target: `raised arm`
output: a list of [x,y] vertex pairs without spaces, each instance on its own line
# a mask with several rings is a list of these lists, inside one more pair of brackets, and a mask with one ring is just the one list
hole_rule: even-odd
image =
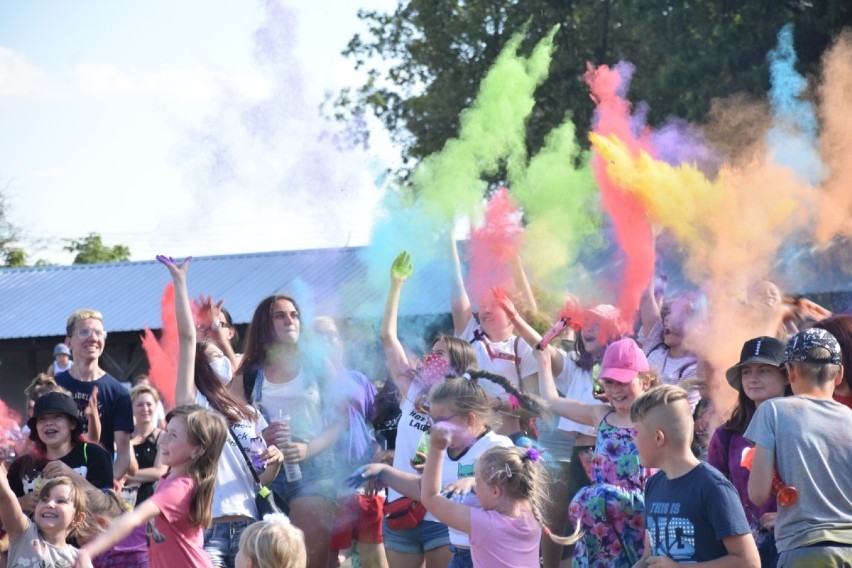
[[441,475],[443,456],[449,442],[450,430],[443,428],[444,424],[440,423],[432,427],[430,442],[430,447],[425,464],[421,485],[421,491],[420,500],[429,512],[433,514],[438,520],[450,527],[469,534],[471,527],[471,512],[470,507],[452,501],[441,495]]
[[29,522],[8,482],[6,466],[0,461],[0,522],[5,529],[9,534],[10,538],[14,540],[26,530]]
[[170,257],[159,255],[155,258],[167,267],[173,279],[175,291],[175,308],[179,340],[179,349],[178,368],[175,391],[175,405],[193,404],[196,402],[197,392],[194,381],[194,370],[196,351],[196,332],[186,281],[189,263],[192,257],[188,257],[179,265]]
[[452,283],[452,291],[451,308],[454,330],[454,335],[459,336],[464,330],[472,316],[472,310],[469,297],[465,288],[457,246],[454,238],[450,234],[450,251],[454,269],[454,277]]
[[[496,300],[514,326],[516,334],[528,344],[531,348],[536,349],[542,337],[519,313],[512,302],[505,293],[498,287],[492,287],[492,293]],[[557,375],[562,372],[564,362],[559,352],[549,344],[544,349],[550,358],[553,374]]]
[[384,349],[389,373],[404,399],[406,395],[411,382],[411,374],[413,369],[405,354],[404,348],[399,340],[397,331],[398,309],[402,288],[405,281],[413,272],[413,266],[407,252],[403,252],[394,260],[391,270],[390,288],[388,294],[380,330],[380,338]]
[[605,413],[611,408],[607,405],[585,403],[561,397],[556,388],[553,377],[549,356],[540,350],[533,350],[539,367],[539,376],[540,394],[549,405],[553,412],[576,422],[593,426],[597,426]]
[[649,281],[648,285],[640,297],[640,315],[643,332],[647,335],[661,317],[661,308],[658,304],[655,296],[656,276],[652,276]]
[[230,361],[232,369],[235,371],[238,366],[237,358],[228,336],[229,331],[227,327],[220,325],[223,304],[223,300],[214,303],[212,296],[202,296],[194,302],[199,319],[199,325],[203,325],[211,331],[208,336],[221,350],[226,358]]
[[110,523],[109,527],[94,539],[85,544],[81,549],[74,568],[87,568],[92,566],[91,559],[98,556],[111,548],[126,537],[137,527],[160,514],[160,510],[153,499],[148,499],[135,508],[123,514]]

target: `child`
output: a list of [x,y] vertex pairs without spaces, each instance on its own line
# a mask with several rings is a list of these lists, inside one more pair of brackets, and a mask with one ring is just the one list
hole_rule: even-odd
[[598,426],[596,445],[591,465],[592,484],[580,490],[571,501],[569,511],[571,522],[578,521],[585,534],[575,545],[573,566],[601,565],[630,568],[641,556],[643,551],[642,516],[644,510],[643,489],[649,472],[640,467],[639,457],[634,443],[635,433],[629,414],[630,406],[637,397],[648,389],[653,379],[644,353],[632,339],[626,338],[615,341],[607,347],[603,357],[599,378],[610,404],[606,405],[586,403],[560,397],[554,384],[548,356],[542,350],[535,353],[539,361],[542,393],[554,412],[579,423]]
[[852,479],[852,410],[831,399],[834,388],[842,379],[841,352],[837,339],[826,330],[814,328],[795,334],[786,345],[785,362],[789,380],[794,396],[768,400],[758,408],[744,436],[755,443],[755,452],[748,487],[749,499],[758,506],[770,500],[775,467],[778,476],[784,483],[797,489],[799,497],[795,503],[779,507],[775,528],[776,545],[779,553],[779,566],[843,566],[852,562],[852,498],[849,491]]
[[227,436],[227,427],[221,415],[193,404],[174,408],[167,416],[167,426],[160,443],[161,459],[169,468],[169,473],[160,480],[153,495],[134,510],[126,512],[112,523],[108,530],[83,546],[76,566],[86,568],[93,566],[90,558],[99,556],[126,537],[135,527],[152,519],[155,526],[149,526],[149,563],[152,568],[178,568],[213,567],[210,558],[203,550],[202,529],[211,523],[214,485],[218,461]]
[[303,532],[291,524],[288,517],[278,514],[264,515],[263,520],[250,525],[243,533],[240,542],[239,552],[236,557],[236,568],[302,568],[306,566],[307,558]]
[[738,403],[730,419],[715,431],[709,445],[707,462],[718,470],[730,480],[736,489],[757,542],[763,568],[774,567],[777,562],[774,540],[772,535],[777,510],[774,498],[761,506],[757,506],[748,499],[748,485],[749,471],[741,465],[743,452],[754,445],[744,438],[744,434],[757,408],[769,399],[785,396],[789,384],[783,367],[784,357],[784,343],[772,337],[764,336],[747,341],[743,346],[739,363],[727,371],[726,376],[730,385],[738,391]]
[[70,567],[78,557],[78,550],[66,543],[67,537],[75,535],[75,530],[83,520],[86,507],[85,495],[69,477],[58,477],[45,483],[39,492],[33,520],[24,514],[6,479],[6,470],[4,465],[0,462],[0,521],[9,535],[8,565],[10,568],[47,566]]
[[647,481],[645,488],[645,566],[672,565],[672,561],[686,563],[697,563],[720,560],[713,565],[758,568],[760,564],[758,552],[742,507],[733,486],[718,470],[698,460],[690,448],[693,432],[693,420],[686,390],[672,385],[661,385],[651,389],[636,400],[629,411],[636,433],[635,443],[643,466],[662,469]]
[[[86,491],[87,507],[86,521],[78,532],[77,542],[84,545],[106,529],[113,520],[120,516],[130,508],[121,495],[113,490],[98,490],[90,489]],[[138,536],[135,530],[132,534],[103,554],[93,560],[93,567],[98,568],[148,568],[149,564],[144,530]]]
[[[433,424],[446,423],[457,429],[443,454],[441,486],[446,493],[458,496],[471,506],[479,506],[475,496],[468,494],[473,488],[475,460],[484,452],[494,446],[508,447],[513,445],[509,438],[495,433],[490,429],[495,417],[488,395],[479,384],[477,372],[470,372],[471,378],[449,378],[435,385],[430,392],[429,409]],[[356,470],[350,481],[359,485],[369,480],[378,478],[390,487],[412,499],[419,500],[421,496],[420,477],[414,474],[400,471],[383,464],[371,464]],[[470,545],[468,535],[450,526],[449,535],[453,558],[449,568],[469,567],[471,562]],[[426,520],[439,521],[435,516],[427,513]]]
[[[450,423],[438,423],[433,428],[422,484],[421,497],[423,503],[432,514],[452,528],[470,535],[470,552],[473,566],[502,567],[533,567],[539,565],[539,546],[543,530],[542,511],[546,497],[547,473],[539,452],[533,449],[493,447],[480,455],[475,464],[475,492],[481,507],[459,504],[441,495],[442,460],[438,459],[438,453],[447,449],[460,430]],[[564,544],[574,543],[578,538],[556,537],[545,531],[554,541]]]
[[70,369],[73,364],[71,357],[71,352],[68,346],[64,343],[58,343],[54,348],[53,352],[54,360],[47,370],[46,375],[52,377]]

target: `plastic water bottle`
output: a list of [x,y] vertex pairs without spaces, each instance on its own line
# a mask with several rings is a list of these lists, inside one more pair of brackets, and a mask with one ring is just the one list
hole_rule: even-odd
[[[298,481],[302,479],[302,475],[300,467],[298,463],[286,463],[285,461],[284,465],[286,480],[290,482]],[[288,426],[287,434],[279,437],[279,447],[284,444],[292,442],[292,435],[289,429],[291,418],[289,415],[285,415],[279,410],[279,415],[278,422]]]

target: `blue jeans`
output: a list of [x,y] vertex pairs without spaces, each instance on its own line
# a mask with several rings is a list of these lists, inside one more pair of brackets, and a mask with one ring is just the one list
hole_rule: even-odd
[[460,548],[450,545],[450,549],[453,554],[453,559],[447,568],[474,568],[470,549]]
[[214,522],[210,529],[204,530],[204,549],[210,557],[213,565],[218,568],[234,568],[236,555],[239,549],[239,542],[244,529],[254,522],[252,519],[233,522]]

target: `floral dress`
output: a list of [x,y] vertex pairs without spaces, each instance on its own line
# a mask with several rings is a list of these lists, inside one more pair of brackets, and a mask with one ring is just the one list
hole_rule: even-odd
[[653,471],[641,467],[634,441],[635,429],[611,426],[607,421],[608,413],[599,425],[595,450],[591,465],[591,477],[592,484],[580,490],[573,499],[569,507],[569,517],[572,524],[579,520],[585,536],[574,546],[573,567],[631,567],[642,557],[644,549],[644,484]]

